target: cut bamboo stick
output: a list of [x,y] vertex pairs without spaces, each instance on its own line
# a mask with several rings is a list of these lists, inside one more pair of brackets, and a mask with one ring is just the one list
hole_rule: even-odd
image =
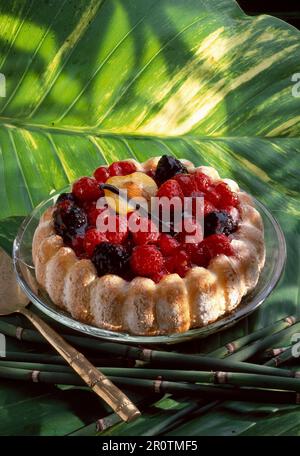
[[[235,372],[253,373],[257,374],[290,377],[295,374],[291,371],[278,369],[273,367],[265,366],[243,362],[231,361],[235,354],[231,355],[230,359],[219,359],[211,357],[199,355],[188,355],[180,353],[154,350],[122,344],[107,342],[97,341],[97,351],[105,354],[124,357],[130,359],[139,360],[156,364],[161,364],[165,367],[173,369],[215,370]],[[86,342],[86,346],[90,348],[90,340],[85,340],[84,338],[75,336],[66,336],[67,340],[75,344],[78,339],[83,339],[81,342],[81,348]]]
[[239,338],[227,343],[223,346],[209,353],[209,356],[221,358],[225,357],[234,353],[239,350],[245,346],[250,344],[255,341],[260,340],[268,336],[272,335],[292,326],[293,325],[298,322],[297,318],[294,316],[288,316],[272,324]]
[[265,363],[265,365],[273,367],[277,367],[292,360],[294,360],[296,359],[293,351],[293,347],[289,347],[287,348],[276,356],[272,358]]
[[297,332],[300,332],[300,322],[299,322],[289,327],[284,330],[282,330],[275,334],[272,334],[247,346],[236,352],[231,355],[230,359],[237,362],[246,360],[260,352],[280,344],[280,342]]
[[[66,365],[65,360],[60,356],[47,353],[16,352],[8,351],[7,350],[5,360],[10,361],[17,361],[30,363],[55,364]],[[89,359],[93,364],[98,366],[125,367],[130,367],[135,365],[135,360],[128,360],[124,358],[112,357],[104,357],[89,357]]]
[[[140,391],[146,392],[153,392],[159,394],[163,394],[167,393],[183,395],[191,397],[210,399],[230,400],[262,402],[269,403],[281,403],[300,404],[300,397],[299,393],[292,391],[280,391],[265,389],[235,388],[231,388],[226,385],[222,386],[210,386],[177,382],[172,382],[161,380],[153,380],[136,378],[118,377],[111,376],[110,380],[118,386]],[[27,380],[36,382],[47,383],[69,384],[81,386],[84,385],[83,381],[78,377],[73,374],[46,372],[40,372],[22,369],[0,367],[0,375],[2,378],[18,380]]]
[[[180,382],[199,383],[238,386],[264,388],[270,388],[280,390],[286,390],[295,391],[300,393],[300,372],[298,378],[290,378],[252,374],[215,371],[203,372],[205,371],[191,371],[159,369],[127,368],[105,367],[99,367],[102,373],[108,377],[129,378],[154,380],[158,382],[163,381]],[[19,370],[31,371],[31,373],[35,372],[36,379],[40,379],[46,373],[53,373],[53,383],[62,383],[63,378],[58,374],[65,374],[67,382],[76,382],[72,384],[77,384],[77,375],[72,373],[72,370],[67,366],[61,366],[38,364],[20,363],[5,361],[0,361],[0,375],[9,369],[11,373],[14,369],[18,375]]]

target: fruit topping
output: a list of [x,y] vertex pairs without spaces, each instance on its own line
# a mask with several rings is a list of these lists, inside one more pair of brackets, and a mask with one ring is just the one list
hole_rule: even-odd
[[190,257],[193,264],[203,267],[207,267],[211,258],[209,251],[206,247],[204,242],[199,243],[201,244],[187,244],[186,247],[189,253],[190,253]]
[[204,216],[205,216],[210,213],[214,211],[215,209],[214,205],[206,198],[204,198]]
[[229,186],[225,182],[221,182],[212,186],[207,194],[208,199],[216,208],[221,209],[227,209],[230,207],[237,207],[239,203],[238,198],[236,194],[230,190]]
[[97,222],[97,219],[100,214],[106,209],[104,208],[98,209],[95,205],[95,207],[90,208],[87,212],[88,221],[91,226],[96,226]]
[[107,242],[107,237],[106,239],[105,233],[99,232],[96,228],[92,228],[88,230],[87,231],[85,235],[84,240],[83,246],[84,244],[84,249],[88,257],[92,257],[95,247],[102,242]]
[[[134,244],[137,245],[149,244],[153,244],[157,242],[160,234],[155,224],[149,219],[138,217],[137,216],[134,224],[138,230],[132,232],[132,236]],[[131,216],[133,217],[136,215],[134,214]]]
[[163,269],[157,273],[154,273],[151,277],[152,280],[156,283],[157,283],[166,275],[168,275],[168,271],[165,269]]
[[[187,169],[178,159],[165,155],[160,158],[156,169],[145,172],[137,171],[136,165],[130,161],[120,161],[113,163],[108,167],[100,166],[94,172],[93,177],[82,177],[75,182],[71,193],[63,193],[57,198],[54,214],[54,226],[57,233],[63,237],[65,243],[73,248],[78,258],[90,258],[96,267],[99,276],[110,273],[119,275],[128,280],[136,276],[148,277],[158,283],[164,275],[176,273],[183,277],[193,266],[208,267],[210,260],[219,254],[234,255],[228,236],[237,229],[239,221],[239,201],[236,193],[223,181],[213,182],[210,177],[198,169],[189,174]],[[152,205],[150,209],[157,208],[158,212],[152,211],[153,219],[149,218],[151,197],[165,198],[170,199],[176,197],[185,202],[185,206],[179,208],[179,215],[174,204],[165,208],[161,200],[158,207]],[[101,207],[97,208],[97,200],[102,196],[106,196]],[[198,217],[204,215],[204,240],[202,226]],[[169,210],[170,220],[164,220]],[[202,205],[197,198],[203,198]],[[188,203],[186,197],[193,198]]]
[[137,169],[135,164],[129,161],[119,161],[113,163],[109,166],[108,171],[110,176],[123,176],[134,173]]
[[194,174],[194,177],[196,185],[198,191],[202,191],[204,192],[208,191],[210,187],[212,184],[210,177],[198,170],[196,170]]
[[132,270],[136,275],[141,276],[152,278],[152,277],[156,278],[159,273],[164,269],[164,259],[162,254],[156,246],[152,245],[142,245],[134,248],[132,254],[130,262]]
[[93,201],[97,200],[103,194],[96,179],[89,177],[83,177],[79,179],[73,184],[73,186],[72,191],[75,196],[80,202]]
[[172,178],[176,175],[182,173],[188,173],[186,167],[177,159],[172,156],[163,155],[158,162],[155,174],[155,179],[159,186],[167,180]]
[[116,274],[122,276],[126,275],[128,267],[129,257],[127,250],[122,246],[117,244],[113,244],[109,242],[102,242],[96,246],[93,251],[92,260],[93,264],[94,264],[98,274],[100,276],[107,274]]
[[159,245],[160,249],[163,254],[163,255],[167,256],[171,254],[180,246],[180,244],[175,238],[168,234],[162,233],[159,239]]
[[61,194],[60,194],[56,201],[57,206],[58,205],[67,201],[71,203],[75,203],[75,195],[74,197],[73,193],[63,193]]
[[209,253],[211,258],[215,257],[216,255],[223,254],[229,256],[233,255],[234,253],[229,239],[223,234],[214,234],[210,236],[209,236],[203,240],[202,245],[203,246],[207,249]]
[[165,266],[168,272],[171,273],[176,273],[182,277],[184,277],[189,269],[191,268],[191,264],[190,259],[188,252],[183,249],[184,248],[180,248],[175,250],[174,250],[171,256],[166,259]]
[[128,235],[128,225],[127,218],[125,217],[120,217],[116,215],[112,215],[107,217],[105,216],[107,222],[108,228],[108,229],[105,233],[106,236],[108,241],[113,244],[122,244],[126,239]]
[[194,175],[183,174],[179,174],[175,176],[174,177],[174,181],[175,179],[178,183],[185,197],[188,197],[193,196],[193,193],[198,191],[197,186],[196,180]]
[[107,167],[101,166],[95,170],[93,174],[95,179],[96,179],[98,183],[105,183],[109,177],[110,175]]
[[205,237],[209,236],[213,234],[223,234],[227,236],[233,232],[237,229],[237,223],[233,220],[232,216],[225,211],[213,211],[204,216],[204,233]]
[[[125,176],[114,176],[109,178],[105,183],[114,187],[120,191],[121,197],[117,194],[108,189],[104,189],[105,196],[109,205],[120,214],[125,214],[134,211],[136,208],[136,203],[143,201],[150,201],[151,197],[156,195],[157,191],[157,186],[154,180],[146,174],[142,172],[135,172]],[[127,190],[127,201],[126,198],[126,194],[122,191]],[[131,199],[132,204],[128,204]]]
[[229,186],[224,182],[220,182],[222,183],[218,183],[215,187],[215,191],[220,195],[219,203],[218,207],[224,209],[230,206],[236,207],[238,204],[238,198],[236,194],[230,190]]
[[85,236],[81,234],[76,236],[75,236],[72,238],[71,245],[77,257],[83,258],[85,256],[84,241]]
[[174,197],[179,197],[180,199],[184,199],[184,195],[179,184],[176,180],[172,179],[169,179],[162,184],[158,190],[157,195],[157,197],[161,198],[162,197],[166,197],[170,199]]
[[72,241],[72,237],[79,234],[84,234],[85,230],[87,226],[87,218],[85,212],[79,207],[73,204],[68,206],[64,205],[58,205],[53,215],[54,219],[54,224],[55,230],[57,234],[63,237],[64,241],[68,243]]

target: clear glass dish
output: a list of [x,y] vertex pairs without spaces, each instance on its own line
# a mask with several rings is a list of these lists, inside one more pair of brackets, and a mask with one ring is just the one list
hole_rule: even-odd
[[178,343],[196,338],[205,337],[232,325],[258,308],[270,294],[278,282],[283,271],[286,259],[286,245],[284,236],[279,224],[263,204],[256,200],[255,204],[263,219],[265,231],[266,257],[265,265],[261,273],[257,286],[251,293],[244,297],[241,303],[236,310],[215,322],[205,327],[193,329],[186,332],[160,336],[134,336],[129,334],[110,331],[91,326],[73,319],[71,315],[55,306],[45,291],[41,290],[36,282],[31,250],[33,234],[39,222],[40,217],[46,208],[54,204],[58,194],[54,194],[49,200],[43,202],[25,219],[20,227],[14,243],[13,254],[14,265],[19,283],[34,305],[47,315],[56,321],[68,327],[87,335],[112,341],[140,344]]

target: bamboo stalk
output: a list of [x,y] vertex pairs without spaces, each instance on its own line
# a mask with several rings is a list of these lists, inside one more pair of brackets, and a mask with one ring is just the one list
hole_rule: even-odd
[[293,353],[293,347],[289,347],[287,348],[276,356],[271,359],[265,363],[265,365],[275,367],[277,367],[292,360],[294,360],[296,359]]
[[[159,369],[100,367],[101,372],[108,377],[142,379],[154,380],[159,382],[163,381],[198,383],[230,385],[250,387],[267,388],[296,391],[300,393],[300,373],[298,378],[287,378],[274,376],[240,373],[213,371],[208,372],[198,371],[190,371]],[[73,382],[77,382],[77,377],[68,366],[60,366],[39,364],[19,363],[4,361],[0,361],[0,375],[8,368],[17,370],[21,369],[33,372],[39,372],[39,377],[47,372],[67,375],[66,380]],[[62,383],[59,374],[56,382],[54,374],[52,382],[57,383]]]
[[255,341],[260,340],[265,337],[279,332],[297,323],[297,320],[295,316],[290,316],[282,319],[276,322],[257,331],[255,331],[240,338],[236,339],[213,351],[209,353],[209,356],[221,358],[225,357],[234,353],[242,348],[247,345]]
[[[130,359],[143,361],[158,364],[163,364],[165,367],[178,369],[178,367],[186,369],[209,370],[217,370],[235,372],[253,373],[286,377],[290,377],[294,376],[294,372],[287,370],[283,370],[272,367],[242,362],[231,361],[236,354],[231,355],[230,359],[218,359],[206,356],[198,355],[188,355],[180,353],[154,350],[146,348],[136,347],[124,344],[98,341],[94,341],[97,345],[97,351],[103,353],[111,355],[124,357]],[[67,335],[66,339],[75,344],[80,339],[84,339],[80,342],[82,347],[85,345],[90,348],[90,340],[86,340],[81,337]]]
[[[38,371],[58,373],[71,373],[72,371],[68,366],[45,363],[18,362],[2,360],[0,360],[0,369],[3,368],[19,369],[23,370]],[[0,371],[0,376],[1,374],[1,369]],[[76,377],[75,374],[74,377]]]
[[290,348],[288,347],[279,347],[275,348],[269,349],[262,353],[263,354],[258,354],[258,359],[264,362],[265,363],[272,358],[273,358],[284,352]]
[[[16,352],[7,351],[4,359],[8,361],[16,361],[32,363],[37,363],[57,365],[58,364],[62,365],[66,365],[65,360],[60,356],[54,355],[47,353]],[[126,360],[125,358],[109,357],[111,358],[99,357],[89,357],[89,359],[93,364],[97,366],[126,367],[133,367],[135,364],[134,360]]]
[[232,360],[238,362],[246,360],[260,352],[277,345],[283,340],[297,332],[300,332],[300,322],[299,322],[275,334],[272,334],[262,339],[255,342],[254,343],[243,348],[237,352],[232,354],[230,358]]
[[[190,397],[201,397],[213,399],[247,401],[274,403],[287,403],[300,404],[300,398],[299,393],[288,391],[277,391],[265,389],[232,388],[225,386],[208,386],[158,380],[154,380],[136,378],[118,377],[111,376],[110,380],[117,385],[121,387],[125,387],[145,392],[154,392],[158,394],[163,394],[167,393],[172,394],[188,395]],[[8,379],[33,381],[33,382],[67,384],[78,386],[83,386],[84,384],[80,377],[73,374],[46,372],[42,372],[4,367],[0,367],[0,377]]]

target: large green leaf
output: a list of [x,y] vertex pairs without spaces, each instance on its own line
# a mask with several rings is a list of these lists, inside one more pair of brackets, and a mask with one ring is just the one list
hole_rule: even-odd
[[[219,169],[221,174],[232,177],[269,207],[281,222],[288,240],[288,263],[282,282],[272,296],[256,314],[233,329],[214,339],[214,343],[229,340],[233,335],[262,326],[289,313],[299,312],[297,307],[299,288],[299,199],[300,97],[294,97],[292,76],[300,71],[300,35],[297,30],[278,19],[269,16],[247,17],[233,0],[67,0],[18,0],[10,1],[0,0],[0,72],[6,77],[6,96],[0,99],[0,244],[9,249],[17,220],[52,192],[83,174],[89,173],[101,163],[132,156],[142,160],[152,155],[170,153],[191,159],[197,164],[210,164]],[[207,434],[214,422],[222,424],[225,433],[233,412],[216,411],[207,427]],[[251,433],[254,417],[238,427],[238,432]],[[192,421],[190,432],[196,432]]]

